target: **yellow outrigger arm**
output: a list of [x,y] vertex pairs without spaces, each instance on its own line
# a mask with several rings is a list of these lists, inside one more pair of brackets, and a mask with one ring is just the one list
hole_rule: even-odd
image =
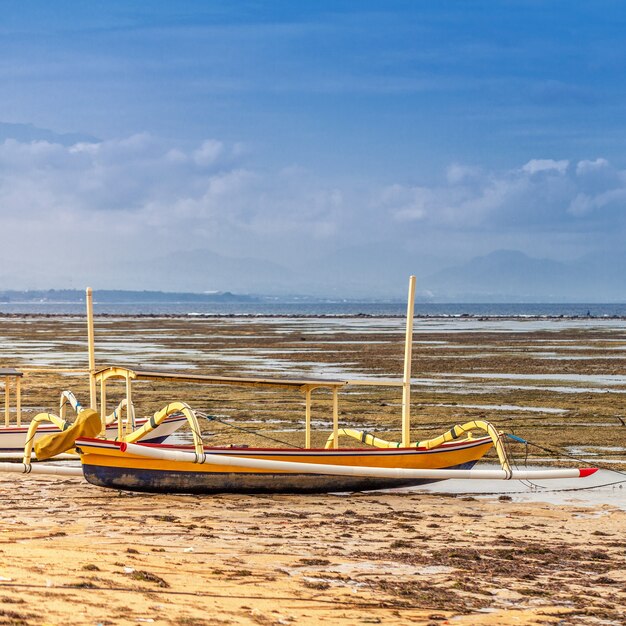
[[[511,467],[500,432],[489,422],[481,420],[476,420],[460,425],[456,425],[448,431],[432,439],[416,442],[407,447],[433,449],[459,438],[464,434],[471,438],[471,430],[481,430],[487,433],[491,438],[499,459],[502,469],[506,472],[511,472]],[[398,448],[403,447],[401,442],[393,442],[385,440],[370,433],[353,429],[340,429],[337,435],[350,437],[368,445],[380,448]],[[334,446],[334,433],[331,433],[325,445],[326,450]]]
[[173,402],[154,414],[142,427],[123,437],[122,441],[129,443],[135,443],[148,433],[158,427],[169,415],[182,413],[187,418],[193,437],[195,453],[200,455],[204,455],[203,442],[201,436],[201,431],[195,413],[187,403],[181,402]]
[[[30,467],[33,446],[39,460],[48,459],[73,449],[75,440],[80,437],[95,437],[100,433],[101,419],[98,413],[92,409],[82,409],[78,414],[75,422],[70,423],[51,413],[40,413],[33,418],[30,424],[24,449],[23,464]],[[134,443],[156,428],[170,415],[182,413],[187,419],[193,436],[195,453],[201,458],[204,454],[200,428],[194,411],[185,402],[172,402],[156,413],[141,427],[124,436],[119,440],[130,443]],[[46,436],[34,443],[35,436],[38,426],[45,422],[52,422],[61,432]]]

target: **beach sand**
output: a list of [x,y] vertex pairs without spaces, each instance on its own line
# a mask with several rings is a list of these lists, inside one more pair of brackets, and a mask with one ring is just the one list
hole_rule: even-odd
[[[173,496],[123,493],[92,487],[80,479],[0,475],[0,625],[39,624],[318,624],[626,624],[626,494],[617,487],[608,501],[591,506],[509,501],[508,496],[481,498],[408,492],[304,496]],[[623,323],[588,325],[544,323],[538,327],[517,322],[505,328],[456,321],[456,326],[429,327],[416,337],[413,408],[416,436],[425,438],[470,418],[483,417],[545,446],[565,448],[619,469],[626,467],[624,413],[626,334]],[[402,365],[402,320],[99,319],[95,322],[99,363],[132,363],[200,373],[327,376],[352,378],[397,377]],[[263,445],[257,434],[233,431],[229,424],[240,424],[292,444],[302,445],[303,404],[300,394],[149,384],[137,387],[138,414],[148,414],[172,400],[184,400],[225,420],[204,426],[208,443],[236,442]],[[0,367],[84,366],[84,320],[73,318],[18,317],[3,319],[0,335],[6,354]],[[399,390],[356,388],[342,395],[342,423],[375,430],[390,438],[399,436]],[[69,387],[87,399],[86,377],[32,372],[24,380],[24,416],[55,409],[60,391]],[[322,445],[328,433],[330,398],[322,394],[313,405],[314,445]],[[522,446],[515,454],[548,463],[557,462],[552,452]],[[500,380],[490,376],[503,373],[539,378]]]
[[621,624],[626,614],[626,514],[607,505],[595,508],[412,494],[371,494],[292,496],[171,496],[121,493],[93,487],[78,479],[0,478],[3,503],[0,521],[0,624],[313,624],[317,623],[472,624]]

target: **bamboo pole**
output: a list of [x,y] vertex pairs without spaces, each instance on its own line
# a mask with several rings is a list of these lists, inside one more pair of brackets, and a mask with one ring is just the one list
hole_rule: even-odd
[[8,427],[10,423],[10,379],[7,375],[5,378],[5,426]]
[[[125,429],[127,435],[135,429],[134,418],[134,408],[132,394],[132,385],[129,371],[127,372],[125,377],[127,406],[126,407],[126,422]],[[121,433],[122,425],[121,414],[118,418],[119,427]]]
[[94,332],[93,309],[93,295],[92,290],[89,286],[86,290],[87,321],[88,329],[88,346],[89,368],[90,405],[90,409],[97,410],[96,390],[95,369],[95,351]]
[[28,465],[21,463],[2,462],[0,465],[0,472],[7,472],[27,475],[34,474],[45,474],[63,476],[82,476],[83,472],[81,467],[72,467],[43,464]]
[[410,276],[409,281],[409,286],[407,308],[404,369],[403,382],[402,415],[402,447],[410,447],[410,404],[411,382],[411,370],[413,331],[414,304],[415,296],[415,286],[416,276]]
[[104,437],[106,437],[106,425],[107,405],[106,382],[104,377],[102,377],[100,383],[101,422],[101,432],[100,434]]
[[307,388],[305,391],[305,448],[309,449],[311,446],[311,389]]
[[[506,471],[501,469],[495,470],[423,469],[393,468],[366,466],[347,466],[309,462],[293,462],[241,457],[222,454],[204,454],[200,460],[198,454],[185,451],[164,450],[160,447],[122,442],[118,445],[121,452],[132,456],[177,462],[255,469],[268,471],[373,477],[404,479],[424,479],[431,480],[458,479],[521,480],[567,478],[584,478],[596,472],[597,468],[529,470],[520,470]],[[89,464],[89,451],[83,459]],[[132,460],[126,466],[132,473]],[[186,466],[182,471],[190,471]]]
[[333,442],[333,446],[336,450],[339,446],[338,427],[339,412],[338,405],[338,391],[336,387],[333,390],[333,433],[334,437]]
[[16,378],[16,423],[18,427],[21,426],[21,379],[18,375]]

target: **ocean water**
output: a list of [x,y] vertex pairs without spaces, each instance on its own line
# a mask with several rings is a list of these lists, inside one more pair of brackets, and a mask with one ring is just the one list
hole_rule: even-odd
[[[406,304],[397,302],[320,301],[280,302],[275,301],[212,303],[174,302],[141,302],[99,303],[95,301],[93,311],[97,314],[124,315],[160,315],[183,316],[213,315],[288,316],[405,316]],[[422,317],[581,317],[609,318],[613,317],[626,318],[626,303],[423,303],[415,303],[415,315]],[[82,315],[85,311],[84,304],[73,302],[16,302],[0,303],[0,314]]]

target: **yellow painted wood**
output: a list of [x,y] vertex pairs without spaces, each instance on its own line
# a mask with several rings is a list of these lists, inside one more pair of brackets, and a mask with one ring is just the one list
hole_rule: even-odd
[[125,380],[127,376],[132,379],[136,379],[136,375],[135,371],[125,367],[119,366],[113,366],[96,372],[95,379],[97,381],[107,381],[112,378],[120,378]]
[[36,432],[39,424],[45,422],[52,422],[59,430],[63,431],[67,428],[67,423],[57,415],[50,413],[39,413],[30,422],[25,444],[23,462],[26,465],[30,465],[33,446]]
[[338,390],[335,388],[333,388],[333,428],[334,444],[334,448],[337,449],[338,447],[338,420],[339,416],[338,403]]
[[96,373],[97,381],[102,377],[125,377],[125,372],[129,371],[135,380],[193,383],[240,386],[287,388],[306,389],[324,388],[329,389],[340,388],[346,385],[347,381],[316,379],[304,379],[296,378],[292,379],[233,377],[197,375],[169,372],[158,372],[142,370],[130,370],[120,367],[112,367],[101,370]]
[[106,427],[107,407],[107,403],[106,380],[102,378],[100,380],[100,405],[101,409],[100,413],[101,421],[101,431],[100,435],[105,436]]
[[[334,455],[322,452],[305,454],[290,454],[286,451],[271,451],[250,455],[243,450],[239,456],[264,460],[319,464],[331,464],[353,467],[359,466],[416,469],[439,469],[478,460],[487,453],[494,443],[487,436],[474,447],[457,450],[445,445],[429,454],[394,454],[393,449],[388,452],[382,450],[374,454],[360,454],[354,451],[344,451],[350,453]],[[251,469],[215,464],[202,464],[190,462],[151,459],[140,457],[129,452],[123,453],[117,448],[100,448],[92,447],[87,444],[81,444],[81,461],[86,465],[93,465],[169,471],[180,471],[202,473],[220,472],[233,473],[241,472],[250,473]],[[255,470],[254,473],[277,473],[277,470]],[[213,449],[207,448],[204,452],[211,453]]]
[[129,443],[134,443],[140,440],[146,434],[155,428],[160,424],[169,416],[176,413],[182,413],[187,418],[192,434],[196,455],[203,456],[203,444],[201,436],[201,432],[196,415],[189,405],[183,402],[172,402],[158,412],[140,428],[125,436],[123,440]]
[[311,389],[307,388],[305,391],[305,448],[310,449],[311,445]]
[[93,294],[91,288],[86,288],[86,295],[87,318],[88,334],[88,350],[89,372],[90,404],[90,409],[97,410],[96,388],[95,371],[95,346],[94,333],[93,310]]
[[415,276],[410,276],[407,309],[404,368],[403,383],[402,414],[402,444],[404,448],[410,446],[410,402],[411,380],[411,371],[413,332],[414,302],[415,298]]
[[21,426],[21,378],[16,376],[16,420],[17,426]]
[[5,378],[5,426],[9,427],[10,419],[10,379],[7,375]]

